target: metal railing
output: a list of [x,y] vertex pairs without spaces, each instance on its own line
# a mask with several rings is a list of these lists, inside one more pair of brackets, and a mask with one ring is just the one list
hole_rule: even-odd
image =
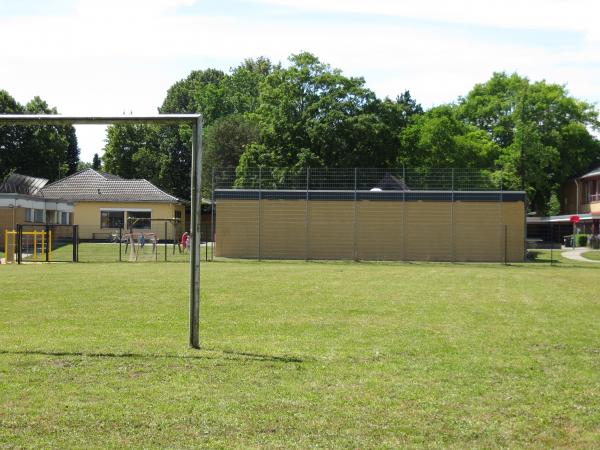
[[508,186],[501,171],[489,169],[429,168],[260,168],[251,168],[242,170],[233,168],[214,168],[212,178],[213,189],[308,190],[369,190],[374,189],[397,190],[486,191],[500,191],[514,186]]

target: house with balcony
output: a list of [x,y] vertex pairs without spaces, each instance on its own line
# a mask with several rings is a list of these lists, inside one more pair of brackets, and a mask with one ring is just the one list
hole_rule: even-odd
[[567,222],[572,215],[578,215],[581,220],[578,226],[581,233],[590,234],[600,234],[600,166],[581,176],[572,180],[564,185],[561,190],[561,214]]
[[[562,185],[560,192],[560,214],[555,216],[541,217],[527,217],[527,236],[529,241],[540,241],[557,243],[562,242],[565,236],[573,235],[573,231],[579,234],[600,235],[600,166],[568,181]],[[574,226],[570,219],[576,215],[581,220]]]

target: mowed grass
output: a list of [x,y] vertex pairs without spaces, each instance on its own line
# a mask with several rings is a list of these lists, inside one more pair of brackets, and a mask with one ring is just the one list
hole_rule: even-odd
[[231,261],[202,264],[201,351],[188,349],[188,267],[184,264],[145,263],[0,266],[0,447],[75,448],[198,448],[421,448],[590,448],[600,446],[600,298],[594,281],[600,273],[595,267],[551,267],[545,264],[495,265],[271,262]]
[[584,257],[591,260],[600,261],[600,251],[596,250],[593,250],[585,252],[581,255]]

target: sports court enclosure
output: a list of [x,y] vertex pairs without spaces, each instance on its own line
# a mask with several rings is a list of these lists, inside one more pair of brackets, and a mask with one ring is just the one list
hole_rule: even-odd
[[464,169],[330,169],[316,168],[302,169],[293,173],[285,170],[264,168],[247,170],[219,169],[213,175],[213,199],[216,211],[214,256],[219,257],[270,259],[322,259],[475,262],[520,262],[525,258],[525,192],[503,190],[502,176],[486,170]]

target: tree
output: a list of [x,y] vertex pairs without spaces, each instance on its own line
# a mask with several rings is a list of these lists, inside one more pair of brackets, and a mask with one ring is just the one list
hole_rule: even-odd
[[[257,106],[259,87],[262,81],[274,68],[267,58],[247,59],[228,74],[215,69],[192,71],[189,76],[170,87],[159,111],[163,113],[202,113],[205,139],[204,170],[203,190],[208,190],[210,168],[214,165],[237,165],[239,156],[247,144],[256,140],[257,132],[252,120],[246,117],[247,113],[252,112]],[[191,131],[189,126],[150,127],[146,126],[124,126],[116,125],[108,128],[104,160],[105,170],[126,177],[146,178],[174,195],[184,198],[190,197]]]
[[295,171],[308,167],[386,167],[394,164],[400,147],[398,133],[411,115],[420,112],[420,108],[410,97],[408,92],[394,101],[388,99],[378,100],[374,93],[365,87],[364,79],[344,76],[341,71],[321,62],[317,57],[307,52],[290,56],[289,68],[273,70],[263,81],[260,91],[259,106],[253,115],[260,128],[260,140],[257,144],[248,146],[240,160],[239,172],[243,173],[246,168],[265,166],[286,168]]
[[101,169],[101,159],[98,154],[99,153],[95,153],[93,157],[93,160],[91,166],[92,169],[97,171]]
[[[0,176],[4,176],[9,172],[14,171],[33,176],[55,180],[64,175],[70,170],[76,167],[78,160],[78,151],[75,131],[72,126],[38,125],[34,126],[2,126],[0,132]],[[35,97],[24,106],[15,101],[6,91],[0,91],[0,113],[58,114],[56,108],[50,108],[46,102],[39,97]]]
[[400,162],[409,167],[446,168],[492,168],[499,155],[500,149],[499,145],[494,142],[485,131],[460,120],[457,115],[457,107],[453,105],[443,105],[432,108],[422,115],[415,115],[409,126],[404,129],[401,134],[402,145],[408,152],[399,156]]
[[[460,100],[459,115],[463,120],[484,130],[501,149],[497,162],[514,180],[521,179],[533,208],[540,213],[546,212],[553,189],[600,160],[600,144],[590,131],[599,129],[597,114],[592,105],[570,96],[565,87],[557,84],[549,84],[544,81],[532,82],[516,74],[496,73],[485,83],[476,85],[466,97]],[[511,187],[519,188],[516,183]]]

